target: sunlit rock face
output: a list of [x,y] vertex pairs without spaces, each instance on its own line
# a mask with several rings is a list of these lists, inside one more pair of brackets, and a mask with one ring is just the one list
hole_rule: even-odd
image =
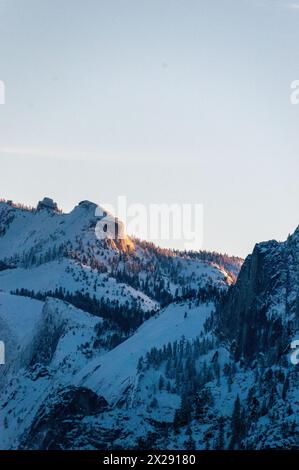
[[126,234],[126,230],[125,225],[119,218],[114,216],[99,206],[98,206],[96,210],[96,215],[98,219],[95,230],[96,236],[99,240],[107,240],[111,247],[120,249],[122,251],[129,251],[134,250],[134,244],[131,238]]

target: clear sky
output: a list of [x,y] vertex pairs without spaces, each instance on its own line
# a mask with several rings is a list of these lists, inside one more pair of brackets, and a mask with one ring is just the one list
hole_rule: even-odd
[[204,207],[204,247],[244,256],[251,251],[256,241],[285,238],[299,223],[299,106],[290,105],[290,83],[299,78],[299,1],[272,0],[0,0],[0,78],[6,84],[6,105],[0,105],[0,196],[33,205],[44,195],[52,197],[68,212],[79,200],[88,199],[98,203],[115,202],[118,195],[126,195],[131,203],[202,203]]

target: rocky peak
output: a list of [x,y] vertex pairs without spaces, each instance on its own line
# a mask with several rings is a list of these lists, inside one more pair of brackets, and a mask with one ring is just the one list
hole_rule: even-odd
[[48,197],[45,197],[38,203],[37,208],[38,211],[46,209],[49,210],[57,212],[58,211],[58,207],[56,203],[53,199]]

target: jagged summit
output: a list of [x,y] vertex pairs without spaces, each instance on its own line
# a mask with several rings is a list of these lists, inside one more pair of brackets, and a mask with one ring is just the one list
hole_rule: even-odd
[[[62,214],[67,215],[67,213],[63,212],[58,206],[57,202],[51,197],[45,196],[37,203],[36,207],[16,202],[10,199],[0,199],[0,209],[9,207],[15,209],[31,212],[39,212],[45,209]],[[102,208],[97,204],[91,201],[87,200],[83,200],[78,203],[70,212],[78,211],[83,210],[93,215],[95,215],[96,210],[99,214],[100,212],[107,213],[104,208]]]
[[92,207],[92,208],[97,207],[97,203],[96,205],[94,202],[87,200],[83,200],[78,203],[78,206],[82,206],[87,208]]
[[81,201],[70,213],[64,213],[59,209],[57,204],[51,197],[44,197],[35,208],[17,204],[12,201],[1,201],[0,206],[0,259],[9,258],[20,260],[26,252],[32,252],[38,257],[48,250],[60,250],[75,253],[81,252],[84,245],[84,251],[89,251],[98,259],[97,250],[108,243],[112,250],[126,252],[134,250],[134,243],[125,233],[124,224],[103,208],[88,200]]
[[289,235],[288,239],[291,239],[296,241],[299,242],[299,225],[298,225],[294,232],[292,233],[294,234]]
[[57,212],[58,211],[58,207],[57,204],[53,199],[48,197],[45,197],[38,203],[37,208],[38,211],[41,210],[45,209],[50,210]]

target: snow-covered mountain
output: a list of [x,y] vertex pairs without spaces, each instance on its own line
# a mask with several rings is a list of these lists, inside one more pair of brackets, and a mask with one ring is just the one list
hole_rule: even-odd
[[0,288],[5,291],[29,296],[42,300],[47,296],[53,296],[70,301],[78,307],[103,315],[104,310],[108,311],[107,316],[117,318],[123,327],[124,308],[128,311],[131,321],[129,328],[139,326],[146,317],[171,301],[192,295],[203,289],[210,290],[216,287],[224,288],[233,282],[242,263],[241,259],[210,253],[198,253],[196,257],[191,253],[176,253],[170,250],[162,250],[151,244],[126,237],[121,240],[109,238],[104,240],[98,239],[96,232],[99,220],[97,214],[101,212],[96,204],[84,200],[68,214],[64,214],[57,209],[57,205],[48,197],[39,203],[37,209],[21,207],[10,202],[0,202],[0,260],[3,267],[0,271]]
[[[135,406],[142,398],[144,408],[151,393],[147,391],[147,395],[140,391],[140,376],[138,372],[139,359],[153,348],[158,348],[183,338],[196,338],[202,330],[204,322],[211,312],[213,304],[189,307],[186,318],[186,304],[170,305],[147,321],[127,340],[108,352],[97,344],[98,336],[104,334],[101,328],[103,321],[95,316],[79,310],[64,302],[56,299],[49,299],[44,303],[34,300],[2,293],[0,297],[0,314],[1,324],[15,336],[16,340],[9,348],[6,367],[2,377],[2,392],[0,402],[0,420],[5,423],[1,439],[1,448],[17,448],[21,446],[39,448],[57,447],[64,446],[56,435],[54,442],[52,436],[58,424],[63,434],[67,434],[64,422],[68,422],[70,418],[74,420],[71,426],[72,432],[82,439],[82,430],[85,426],[85,420],[92,427],[102,426],[105,432],[116,427],[119,420],[131,420],[132,434],[136,425]],[[174,396],[160,408],[158,414],[164,420],[171,421],[180,402],[179,396]],[[82,401],[82,409],[73,410],[70,404],[58,398],[72,390],[71,396],[66,400]],[[84,399],[91,399],[106,405],[100,411],[91,409]],[[23,314],[22,324],[27,324],[19,341],[17,336],[19,329],[18,312]],[[136,420],[140,423],[147,414],[151,418],[151,412],[145,412]],[[64,406],[70,407],[69,418],[65,413]],[[131,442],[139,436],[141,429]],[[129,433],[129,426],[124,432]],[[98,446],[104,445],[99,441]]]
[[0,366],[0,448],[66,449],[155,447],[166,448],[215,447],[223,432],[223,446],[228,446],[228,436],[232,435],[231,416],[237,394],[242,400],[255,373],[246,369],[240,357],[232,358],[231,347],[239,340],[234,329],[226,318],[236,314],[228,304],[238,290],[250,261],[246,262],[236,286],[232,288],[243,260],[214,253],[182,253],[160,249],[149,243],[129,238],[99,240],[95,234],[98,218],[96,205],[84,200],[69,214],[63,214],[54,202],[46,197],[34,210],[5,201],[0,203],[0,338],[6,344],[6,366]]

